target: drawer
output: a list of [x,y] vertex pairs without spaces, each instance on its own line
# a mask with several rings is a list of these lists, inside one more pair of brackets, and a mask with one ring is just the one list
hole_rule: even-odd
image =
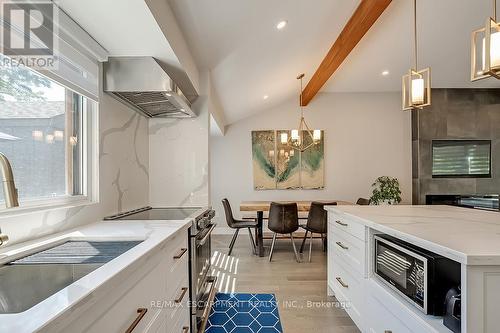
[[[161,271],[165,269],[165,265],[159,265],[143,277],[140,281],[133,285],[127,286],[130,288],[126,294],[119,298],[115,304],[110,309],[104,310],[100,317],[89,318],[91,323],[85,331],[99,333],[105,332],[114,333],[121,333],[126,331],[137,318],[141,318],[134,330],[136,332],[151,332],[150,328],[161,322],[161,317],[164,313],[161,308],[157,307],[155,302],[162,300],[165,294],[165,289],[164,276]],[[142,316],[139,312],[139,308],[148,310]]]
[[344,214],[330,213],[328,215],[328,226],[329,232],[335,232],[335,230],[341,230],[348,233],[357,238],[363,241],[366,241],[366,230],[365,226],[354,218],[350,216]]
[[[375,279],[368,279],[365,290],[369,291],[366,302],[366,309],[367,319],[366,326],[369,333],[384,333],[387,331],[394,333],[434,333],[440,331],[422,319],[423,314],[416,308],[404,300],[398,295]],[[442,326],[442,331],[449,331]],[[424,316],[431,318],[437,318],[439,317]]]
[[354,275],[346,269],[338,260],[334,260],[333,274],[332,279],[334,280],[330,282],[332,288],[338,301],[345,304],[346,308],[345,309],[348,314],[358,327],[362,331],[363,321],[361,314],[364,300],[363,297],[363,279]]
[[[188,279],[186,278],[180,281],[175,283],[175,287],[167,286],[169,295],[167,298],[167,322],[168,332],[173,332],[182,333],[182,327],[187,326],[189,327],[190,309],[188,281]],[[188,319],[186,322],[186,316]]]
[[[174,316],[167,318],[167,333],[190,333],[190,313],[189,308],[186,306],[180,308],[176,311]],[[186,305],[188,304],[186,301]]]
[[328,248],[331,249],[332,253],[337,256],[341,258],[358,273],[362,276],[365,276],[365,249],[366,243],[355,237],[350,234],[340,230],[336,230],[328,237]]

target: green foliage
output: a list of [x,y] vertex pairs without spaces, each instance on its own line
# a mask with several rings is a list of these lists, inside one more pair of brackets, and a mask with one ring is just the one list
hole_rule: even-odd
[[380,205],[382,203],[386,203],[391,205],[401,203],[401,192],[399,186],[399,182],[397,178],[392,178],[385,176],[381,176],[383,177],[378,177],[372,185],[373,190],[372,195],[370,199],[372,204],[376,205]]
[[[18,67],[6,66],[0,65],[0,101],[5,101],[5,95],[10,96],[19,101],[38,100],[45,100],[45,97],[40,93],[33,91],[33,87],[50,87],[50,81],[44,77],[34,72],[27,68],[20,66]],[[4,57],[0,54],[0,60]]]

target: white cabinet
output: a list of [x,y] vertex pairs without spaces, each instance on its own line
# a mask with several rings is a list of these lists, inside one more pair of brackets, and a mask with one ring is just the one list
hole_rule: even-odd
[[129,272],[119,273],[101,287],[107,292],[101,293],[93,299],[94,295],[90,295],[90,300],[83,301],[81,307],[74,310],[71,316],[63,323],[59,323],[57,331],[53,327],[48,331],[56,332],[119,333],[127,332],[136,323],[133,333],[189,333],[190,327],[188,262],[188,237],[186,228],[182,228],[156,249],[145,255],[139,268]]
[[341,214],[328,213],[328,286],[339,302],[346,305],[345,309],[357,326],[362,330],[364,326],[363,310],[364,304],[364,295],[365,259],[366,243],[365,226],[354,219]]

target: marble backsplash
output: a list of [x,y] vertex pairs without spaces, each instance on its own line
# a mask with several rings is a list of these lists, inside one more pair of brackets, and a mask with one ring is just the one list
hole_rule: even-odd
[[149,196],[151,206],[156,207],[189,206],[204,206],[209,204],[209,151],[208,147],[209,127],[209,114],[206,108],[200,107],[196,118],[176,119],[168,119],[154,118],[149,120],[149,163],[150,179],[155,180],[150,182],[150,189]]

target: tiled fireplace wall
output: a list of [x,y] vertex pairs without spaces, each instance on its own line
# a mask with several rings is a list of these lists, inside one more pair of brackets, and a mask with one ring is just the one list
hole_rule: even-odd
[[[422,110],[412,111],[412,152],[413,204],[425,204],[426,194],[500,194],[500,89],[432,89],[432,105]],[[432,178],[432,140],[438,139],[483,139],[492,141],[492,178]]]

